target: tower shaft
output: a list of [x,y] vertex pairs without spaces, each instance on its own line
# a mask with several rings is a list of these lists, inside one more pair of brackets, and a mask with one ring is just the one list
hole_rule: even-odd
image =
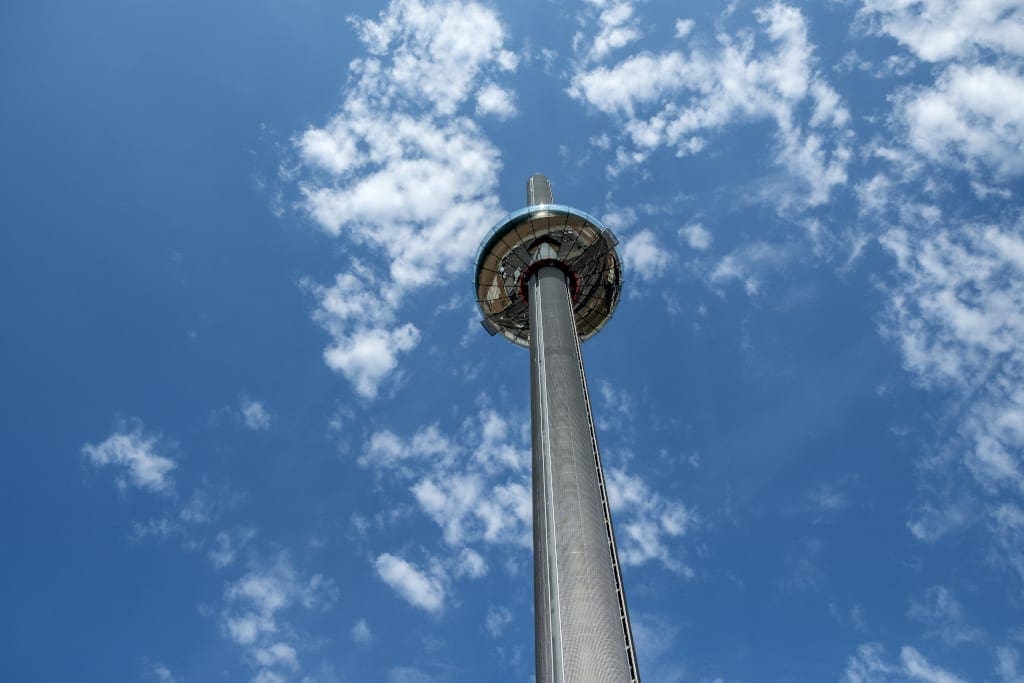
[[605,487],[566,274],[556,266],[541,267],[528,281],[531,372],[532,449],[536,679],[537,683],[594,683],[639,681],[638,672]]

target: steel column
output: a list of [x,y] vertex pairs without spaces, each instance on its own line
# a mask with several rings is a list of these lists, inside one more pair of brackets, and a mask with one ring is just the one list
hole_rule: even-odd
[[536,679],[538,683],[614,683],[639,680],[630,625],[623,590],[577,333],[565,274],[557,267],[542,267],[529,280],[529,309],[532,405],[534,574],[536,653]]

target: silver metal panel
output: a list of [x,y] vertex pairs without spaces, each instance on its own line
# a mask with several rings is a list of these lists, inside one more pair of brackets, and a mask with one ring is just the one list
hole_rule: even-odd
[[615,237],[591,216],[571,207],[556,205],[540,205],[526,208],[511,214],[493,228],[485,239],[478,255],[475,277],[476,298],[481,311],[506,339],[525,348],[529,346],[530,328],[527,308],[523,294],[528,287],[526,280],[537,255],[533,253],[539,244],[557,245],[556,258],[572,276],[573,286],[572,295],[577,333],[581,341],[589,339],[603,327],[614,313],[620,297],[622,284],[621,264],[614,247]]
[[549,179],[542,174],[538,173],[530,177],[527,182],[527,205],[550,204],[554,204],[553,196]]
[[535,615],[536,637],[536,680],[540,683],[614,683],[639,680],[632,638],[615,548],[614,539],[571,303],[564,273],[558,268],[544,267],[529,282],[529,311],[532,403]]

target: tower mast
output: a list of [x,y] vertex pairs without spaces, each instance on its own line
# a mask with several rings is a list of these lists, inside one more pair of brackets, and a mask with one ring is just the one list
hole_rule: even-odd
[[621,291],[621,267],[613,234],[592,217],[571,207],[555,204],[548,179],[537,173],[527,181],[527,207],[509,215],[493,228],[481,247],[476,270],[476,289],[485,329],[530,349],[531,381],[532,469],[536,681],[540,683],[593,683],[639,681],[635,651],[579,342],[596,334],[612,315]]

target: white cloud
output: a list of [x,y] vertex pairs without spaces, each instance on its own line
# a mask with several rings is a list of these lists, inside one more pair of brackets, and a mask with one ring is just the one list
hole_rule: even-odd
[[1024,583],[1024,510],[1019,505],[1012,503],[1000,503],[989,511],[989,528],[999,547],[1000,552],[1007,564],[1017,572],[1018,580]]
[[690,19],[678,19],[675,24],[675,36],[678,38],[685,38],[691,33],[695,25],[694,21]]
[[886,662],[884,649],[877,642],[859,645],[856,653],[849,658],[843,679],[843,683],[881,683],[891,679],[890,675],[894,670],[893,666]]
[[394,667],[388,670],[387,683],[437,683],[438,679],[418,669],[411,667]]
[[[679,156],[700,152],[714,134],[737,122],[766,119],[776,122],[777,161],[799,185],[799,190],[773,194],[783,205],[814,206],[827,202],[833,189],[847,181],[846,166],[851,154],[847,144],[849,115],[836,92],[814,68],[813,48],[808,41],[805,20],[798,10],[778,2],[755,11],[755,17],[772,43],[773,52],[759,53],[751,36],[718,35],[718,52],[695,49],[688,54],[678,51],[635,54],[610,67],[580,68],[573,76],[569,91],[572,96],[619,120],[633,151],[619,146],[613,171],[643,162],[652,150],[662,147],[673,148]],[[800,121],[809,105],[813,112],[806,122]]]
[[694,571],[669,546],[670,539],[682,537],[695,522],[694,513],[678,502],[666,500],[656,492],[639,475],[631,475],[619,468],[608,468],[606,472],[606,483],[610,506],[615,520],[616,538],[620,559],[624,565],[639,565],[656,559],[667,567],[690,577]]
[[[423,2],[419,0],[393,0],[381,14],[379,20],[352,19],[368,51],[375,56],[390,56],[391,62],[385,91],[378,94],[385,98],[424,98],[432,103],[441,115],[451,115],[474,87],[480,74],[490,69],[509,71],[515,68],[518,60],[514,53],[504,49],[505,30],[494,11],[483,5],[472,2]],[[381,66],[378,61],[366,60],[375,67]]]
[[267,410],[263,402],[251,399],[247,396],[243,395],[240,399],[240,404],[239,409],[244,423],[247,428],[254,431],[261,430],[266,430],[270,427],[272,416]]
[[[417,287],[438,283],[469,266],[481,233],[501,215],[496,193],[499,152],[467,114],[508,116],[514,113],[514,95],[494,79],[516,68],[517,56],[505,48],[506,32],[494,10],[474,2],[393,0],[376,20],[352,19],[369,55],[350,63],[351,81],[340,111],[322,127],[312,127],[297,137],[294,144],[302,162],[297,174],[303,209],[324,231],[387,257],[387,278],[374,275],[363,265],[339,276],[334,286],[319,288],[320,295],[355,291],[374,300],[384,314],[363,318],[368,309],[322,306],[316,317],[333,329],[333,343],[325,352],[325,362],[343,375],[363,398],[375,398],[383,381],[397,371],[400,355],[411,351],[419,342],[419,330],[410,323],[397,322],[397,313],[406,294]],[[362,283],[355,286],[348,278],[353,276]]]
[[854,190],[858,201],[860,214],[872,216],[878,216],[891,206],[893,187],[892,181],[883,173],[878,173],[867,180],[861,181],[855,185]]
[[620,249],[625,267],[634,274],[644,281],[652,281],[663,275],[671,262],[671,255],[658,241],[654,233],[648,229],[643,229],[635,235],[626,240]]
[[578,50],[581,45],[586,45],[585,59],[592,61],[600,61],[606,57],[612,52],[638,40],[642,35],[633,16],[634,8],[631,2],[616,2],[602,11],[598,17],[598,34],[589,40],[580,32],[574,38],[574,45]]
[[938,507],[930,501],[921,504],[915,512],[915,517],[907,525],[909,531],[919,540],[926,542],[934,542],[949,533],[966,527],[974,521],[973,510],[959,501],[941,501]]
[[175,676],[172,672],[166,665],[159,663],[154,663],[150,672],[150,679],[158,683],[180,683],[181,679]]
[[300,669],[296,646],[288,641],[294,638],[292,627],[282,620],[283,613],[297,607],[308,609],[327,609],[337,600],[337,589],[331,581],[318,574],[305,577],[298,572],[287,554],[281,553],[268,561],[252,564],[247,572],[236,580],[227,584],[224,591],[224,607],[221,613],[221,627],[226,637],[244,648],[251,662],[260,669],[255,679],[274,680],[286,680],[281,674],[274,670],[283,668],[293,672]]
[[788,248],[784,245],[775,245],[762,242],[752,242],[739,247],[719,260],[709,274],[710,284],[716,287],[733,280],[741,282],[748,295],[754,296],[761,291],[762,279],[766,273],[778,272],[783,266],[797,257],[792,248]]
[[[682,648],[679,642],[679,623],[677,618],[664,618],[648,612],[631,616],[631,625],[638,652],[643,652],[644,672],[645,680],[665,681],[667,683],[681,683],[690,679],[687,675],[687,670],[678,659]],[[724,678],[701,677],[702,683],[727,683]]]
[[996,649],[998,665],[997,668],[1002,683],[1024,683],[1024,674],[1018,670],[1020,656],[1017,650],[1008,646],[1001,646]]
[[513,620],[513,615],[507,607],[490,605],[485,620],[485,627],[487,631],[493,638],[497,639],[501,637],[505,629]]
[[955,646],[964,643],[978,643],[984,641],[984,634],[979,629],[967,625],[961,605],[945,586],[931,586],[920,599],[912,600],[907,613],[908,617],[929,627],[926,635],[939,638],[947,645]]
[[443,609],[445,596],[444,584],[439,577],[422,571],[414,565],[399,557],[385,553],[378,556],[374,563],[378,576],[411,605],[432,613],[438,613]]
[[443,529],[445,541],[452,546],[478,539],[493,542],[525,541],[528,509],[523,498],[528,498],[528,490],[520,483],[486,485],[483,476],[479,474],[456,474],[449,477],[434,478],[428,475],[420,480],[410,489],[421,509]]
[[411,351],[419,343],[419,331],[413,324],[407,323],[393,329],[363,329],[342,340],[338,340],[335,345],[325,350],[324,355],[327,364],[331,369],[339,371],[353,384],[356,391],[365,398],[376,398],[380,382],[394,372],[398,365],[397,354]]
[[896,121],[901,125],[901,141],[909,150],[889,150],[911,173],[920,171],[922,159],[971,172],[971,185],[984,193],[984,175],[991,173],[1001,180],[1024,173],[1024,116],[1018,103],[1024,96],[1020,57],[1024,56],[1024,17],[1016,0],[864,0],[860,13],[877,33],[892,35],[923,61],[943,63],[933,84],[908,86],[894,94]]
[[918,651],[909,645],[901,648],[899,661],[887,660],[884,649],[878,642],[860,645],[855,655],[849,657],[842,683],[900,683],[906,681],[926,683],[963,683],[963,679],[933,664]]
[[183,504],[179,514],[179,518],[186,523],[195,524],[204,524],[210,521],[212,510],[212,506],[204,492],[196,490],[189,498],[187,502]]
[[984,184],[976,180],[971,180],[970,185],[972,192],[979,200],[984,201],[992,197],[1004,200],[1008,200],[1013,196],[1009,189],[1002,187],[996,187]]
[[604,225],[616,231],[627,230],[637,223],[638,218],[636,210],[631,207],[624,207],[616,205],[609,205],[602,213],[602,221]]
[[329,367],[345,376],[359,395],[370,400],[376,397],[383,382],[397,371],[399,354],[410,352],[419,344],[420,332],[412,323],[399,324],[395,320],[397,295],[379,282],[373,273],[356,261],[349,272],[339,274],[331,288],[305,282],[306,287],[319,301],[313,318],[331,335],[333,343],[324,350],[324,360]]
[[809,492],[808,497],[810,503],[814,510],[821,512],[836,512],[846,508],[849,504],[847,497],[840,489],[834,486],[826,485],[820,485],[815,487]]
[[364,124],[366,144],[381,146],[370,150],[374,161],[348,182],[305,181],[302,186],[307,212],[327,231],[384,253],[390,262],[390,276],[401,292],[423,285],[432,284],[466,267],[474,254],[481,232],[501,215],[494,192],[499,167],[498,150],[480,135],[475,123],[467,119],[439,123],[390,112],[362,122],[344,115],[338,125]]
[[215,538],[215,547],[209,551],[208,555],[213,565],[218,568],[222,568],[228,566],[233,563],[236,555],[234,544],[230,535],[225,532],[219,532]]
[[1019,0],[863,0],[862,14],[877,21],[877,30],[892,36],[905,45],[921,59],[932,62],[968,56],[979,48],[1008,52],[1017,55],[1024,55],[1024,15],[1020,11]]
[[474,461],[489,473],[513,472],[517,471],[525,473],[530,463],[530,453],[517,440],[512,427],[506,418],[493,409],[484,409],[479,412],[475,423],[470,424],[471,429],[479,431],[479,442],[473,453]]
[[528,545],[531,513],[528,472],[529,454],[513,433],[505,419],[493,410],[483,408],[456,439],[443,435],[435,424],[416,430],[411,438],[404,439],[386,429],[373,433],[357,461],[361,466],[396,475],[395,483],[405,482],[419,509],[440,526],[446,545],[457,547],[480,541],[496,544]]
[[99,444],[87,444],[82,447],[82,452],[90,463],[98,467],[110,465],[119,468],[124,473],[117,478],[118,486],[123,489],[129,485],[155,492],[169,492],[173,487],[173,480],[169,475],[176,467],[174,460],[158,453],[160,441],[159,436],[145,434],[141,422],[135,421],[121,426],[121,428]]
[[701,223],[695,223],[683,227],[679,230],[679,234],[686,242],[690,248],[698,251],[702,251],[709,248],[713,240],[713,236]]
[[[951,229],[893,228],[880,241],[896,259],[895,283],[889,291],[889,304],[882,330],[899,344],[905,366],[923,386],[944,388],[963,399],[948,447],[921,462],[921,470],[936,491],[952,490],[967,498],[927,496],[910,528],[919,539],[933,541],[949,530],[972,524],[986,523],[999,557],[1024,580],[1024,554],[1016,549],[1024,536],[1011,511],[1019,508],[1024,484],[1024,239],[1023,226],[963,224]],[[964,488],[964,472],[974,483],[973,489]],[[943,483],[957,481],[955,490]]]
[[877,79],[888,79],[907,76],[919,62],[915,58],[904,53],[891,54],[879,63],[875,64],[861,57],[856,49],[852,49],[832,68],[837,72],[842,73],[857,70],[867,73]]
[[482,87],[477,96],[477,105],[476,110],[477,114],[482,116],[491,115],[503,120],[513,117],[517,113],[514,94],[511,90],[492,84]]
[[363,453],[358,457],[357,462],[360,466],[381,470],[394,470],[403,478],[414,477],[414,470],[427,467],[435,463],[439,467],[447,467],[451,462],[458,449],[434,424],[420,429],[407,442],[389,430],[378,431],[372,434]]
[[601,406],[595,418],[598,428],[602,431],[620,431],[632,428],[634,399],[626,389],[619,388],[607,381],[602,380],[597,382],[597,390],[596,394],[601,400]]
[[464,548],[460,553],[458,557],[454,572],[456,576],[464,576],[475,579],[485,576],[488,571],[488,565],[482,556],[477,552],[469,548]]
[[918,680],[927,683],[963,683],[963,679],[929,662],[921,653],[909,646],[904,646],[900,653],[900,659],[905,672],[914,680]]
[[353,626],[350,632],[351,641],[358,643],[367,643],[373,641],[373,633],[365,619],[360,618]]
[[421,508],[443,528],[445,540],[450,544],[460,544],[466,537],[465,525],[476,520],[474,512],[482,502],[484,484],[480,475],[463,475],[457,474],[450,478],[444,477],[436,479],[428,477],[420,480],[410,489]]
[[[886,328],[900,343],[907,367],[928,384],[943,383],[970,384],[1001,354],[1016,351],[1024,331],[1024,236],[993,226],[966,226],[957,233],[942,231],[920,237],[902,229],[891,230],[880,241],[896,258],[902,282],[892,291],[890,317]],[[1012,421],[1012,415],[1001,419]]]
[[283,666],[294,671],[299,669],[296,650],[291,646],[282,642],[276,642],[268,646],[257,648],[252,651],[253,658],[262,666],[268,667],[279,666]]
[[973,170],[984,167],[1003,177],[1024,173],[1024,106],[1024,79],[1016,70],[990,65],[954,66],[943,72],[934,86],[904,91],[899,98],[897,111],[907,129],[908,142],[911,147],[928,159]]
[[211,548],[207,552],[207,556],[215,568],[222,569],[234,563],[239,551],[245,547],[256,535],[256,529],[249,527],[236,532],[220,531],[215,535]]
[[287,679],[284,675],[268,670],[263,670],[258,672],[256,676],[253,678],[251,683],[286,683]]
[[[685,82],[686,58],[681,53],[672,52],[658,55],[645,53],[628,58],[610,68],[600,67],[578,73],[575,77],[569,93],[577,98],[583,99],[606,114],[633,114],[636,108],[653,102],[681,87]],[[654,142],[661,142],[659,137]]]
[[[478,577],[487,572],[487,562],[473,545],[483,543],[483,547],[508,546],[518,550],[531,546],[531,503],[529,473],[529,451],[520,443],[526,432],[512,429],[506,418],[486,407],[470,420],[456,438],[443,435],[435,424],[422,428],[406,440],[387,430],[373,434],[358,461],[361,466],[393,474],[395,484],[406,483],[418,508],[440,527],[445,545],[459,550],[442,574],[418,572],[425,578],[418,583],[423,590],[436,585],[443,594],[444,586],[439,577]],[[693,573],[672,541],[682,537],[695,522],[694,513],[678,502],[665,499],[638,476],[610,467],[605,475],[615,520],[620,557],[624,564],[637,565],[655,560],[687,577]],[[405,570],[405,566],[389,560],[387,566]]]
[[[398,285],[408,287],[435,281],[440,272],[452,272],[463,267],[475,248],[479,232],[500,213],[494,194],[499,154],[468,118],[451,118],[466,99],[474,96],[493,104],[498,96],[510,97],[510,93],[489,81],[477,93],[476,82],[482,74],[514,69],[515,57],[503,48],[505,33],[493,11],[478,4],[454,1],[425,4],[414,0],[393,0],[378,22],[357,21],[361,37],[375,57],[355,61],[351,67],[355,81],[339,113],[325,127],[308,129],[296,142],[305,164],[342,177],[333,183],[329,177],[310,177],[302,183],[308,212],[329,232],[340,235],[343,228],[352,239],[384,249],[392,261],[391,274]],[[433,102],[435,110],[402,112],[412,103]]]

